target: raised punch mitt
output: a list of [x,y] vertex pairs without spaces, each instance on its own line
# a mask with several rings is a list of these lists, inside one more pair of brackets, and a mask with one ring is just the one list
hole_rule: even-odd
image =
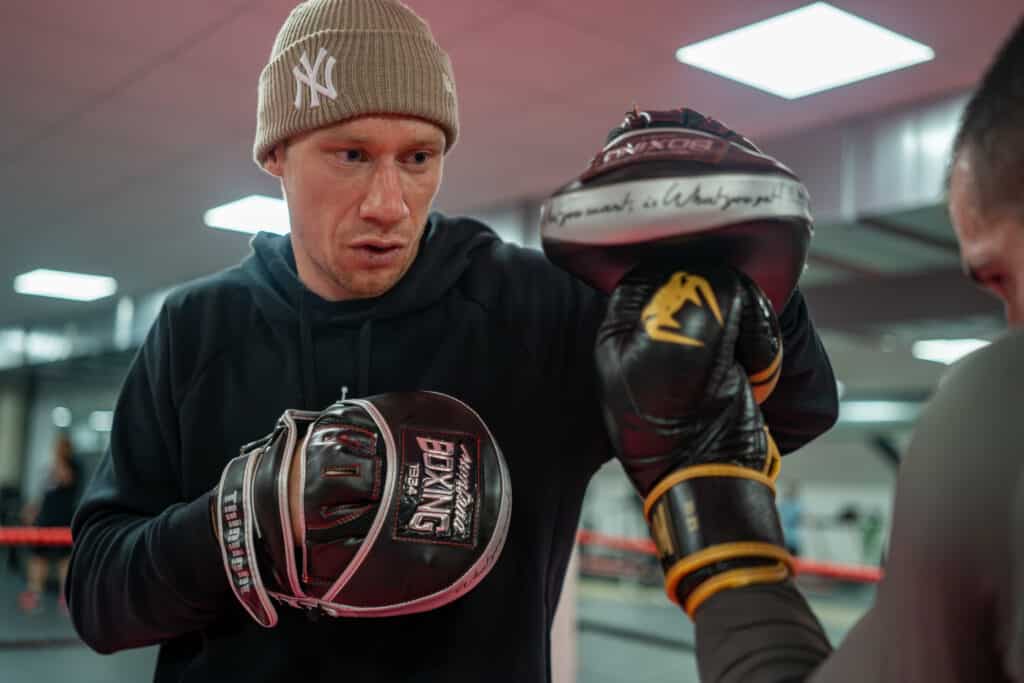
[[787,166],[760,151],[750,140],[694,110],[642,111],[635,109],[612,131],[585,171],[548,198],[541,207],[542,246],[549,259],[593,286],[608,293],[636,266],[662,260],[665,264],[704,263],[728,265],[746,274],[764,291],[777,314],[784,307],[804,268],[813,226],[807,189]]

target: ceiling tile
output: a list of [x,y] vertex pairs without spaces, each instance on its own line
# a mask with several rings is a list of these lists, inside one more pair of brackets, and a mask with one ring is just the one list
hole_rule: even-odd
[[175,0],[171,2],[156,2],[133,0],[34,0],[17,4],[16,14],[24,25],[36,25],[59,33],[62,40],[76,40],[118,51],[140,63],[179,45],[213,25],[237,14],[259,8],[264,0],[240,0],[211,2],[207,0]]
[[53,31],[28,24],[15,31],[8,31],[0,43],[0,80],[5,88],[4,106],[0,110],[0,126],[4,143],[0,149],[0,166],[18,157],[40,138],[61,127],[138,67],[138,60],[125,52],[73,36],[63,36]]
[[523,1],[511,3],[506,0],[407,0],[407,4],[427,22],[435,38],[444,50],[451,51],[453,47],[483,28],[501,23],[505,15],[515,12],[519,7],[528,6],[529,2]]
[[461,94],[472,99],[490,99],[503,93],[515,92],[519,98],[518,106],[527,106],[527,99],[568,101],[566,90],[581,82],[590,82],[604,70],[621,62],[622,58],[604,38],[578,28],[571,23],[533,13],[527,9],[523,9],[503,17],[500,23],[489,24],[461,37],[450,52]]

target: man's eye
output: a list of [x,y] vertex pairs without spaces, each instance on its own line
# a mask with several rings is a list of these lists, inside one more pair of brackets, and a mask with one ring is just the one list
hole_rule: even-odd
[[337,155],[343,161],[352,163],[365,160],[366,156],[362,150],[356,149],[346,149],[338,152]]
[[410,155],[409,158],[410,162],[416,165],[422,165],[426,163],[431,159],[432,155],[430,152],[424,151],[417,151]]

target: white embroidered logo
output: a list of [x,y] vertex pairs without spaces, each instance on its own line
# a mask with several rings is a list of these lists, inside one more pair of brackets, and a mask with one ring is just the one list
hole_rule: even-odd
[[[316,108],[320,106],[320,94],[335,100],[338,94],[334,84],[333,71],[337,60],[328,54],[326,50],[321,47],[317,55],[315,63],[311,66],[309,62],[308,53],[304,52],[299,59],[304,72],[296,65],[293,70],[297,88],[294,105],[296,109],[302,109],[303,96],[303,85],[308,86],[310,92],[309,103],[309,108]],[[322,83],[317,81],[317,76],[326,56],[327,61],[324,67],[324,78]]]
[[441,73],[443,86],[446,92],[450,95],[454,95],[454,85],[451,80],[447,73],[443,72]]

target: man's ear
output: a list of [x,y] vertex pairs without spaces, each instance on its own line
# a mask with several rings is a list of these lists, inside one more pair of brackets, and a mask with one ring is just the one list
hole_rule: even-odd
[[279,178],[283,176],[283,170],[285,151],[285,145],[282,143],[277,143],[268,153],[263,162],[263,168],[272,175]]

